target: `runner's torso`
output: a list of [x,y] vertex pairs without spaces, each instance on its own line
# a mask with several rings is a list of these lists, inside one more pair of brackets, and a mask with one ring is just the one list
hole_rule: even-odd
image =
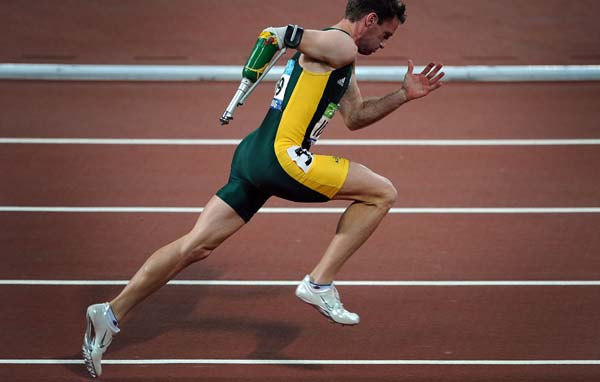
[[[309,150],[321,135],[338,108],[339,103],[349,87],[353,70],[353,63],[341,68],[323,72],[310,71],[302,66],[301,53],[297,52],[287,63],[283,74],[276,84],[274,94],[269,110],[259,128],[247,136],[236,149],[236,166],[247,180],[256,186],[270,185],[268,168],[277,167],[289,176],[302,183],[303,174],[308,174],[314,163],[312,154]],[[299,168],[302,172],[294,174]]]
[[276,84],[274,97],[271,103],[269,112],[260,128],[275,132],[273,143],[276,151],[293,146],[297,146],[307,150],[318,140],[339,107],[339,103],[349,85],[352,74],[352,65],[322,73],[313,72],[303,68],[300,62],[300,55],[299,51],[288,61],[282,76]]
[[260,127],[247,136],[238,146],[234,154],[229,181],[217,194],[223,200],[231,206],[247,222],[270,196],[274,195],[288,200],[300,202],[324,202],[334,197],[344,184],[349,168],[349,160],[340,157],[327,155],[313,155],[309,150],[321,135],[338,108],[339,103],[349,86],[353,70],[353,64],[337,69],[318,73],[314,69],[327,69],[311,63],[305,63],[298,52],[288,62],[282,76],[275,86],[275,93],[268,112]]

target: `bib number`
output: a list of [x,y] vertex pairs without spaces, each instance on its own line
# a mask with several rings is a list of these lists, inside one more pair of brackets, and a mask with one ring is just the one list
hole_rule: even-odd
[[293,60],[289,60],[282,76],[276,84],[275,89],[275,93],[270,108],[278,110],[282,110],[285,95],[295,64]]
[[313,128],[309,137],[311,145],[316,144],[317,141],[339,108],[340,107],[336,104],[332,102],[328,104],[328,105],[323,115]]
[[293,146],[288,148],[287,152],[289,156],[298,166],[301,169],[306,173],[308,172],[313,163],[313,156],[309,151],[298,146]]

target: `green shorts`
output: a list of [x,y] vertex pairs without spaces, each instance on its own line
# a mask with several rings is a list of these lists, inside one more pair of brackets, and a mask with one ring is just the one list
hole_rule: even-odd
[[[281,163],[286,155],[276,154],[273,142],[274,138],[269,130],[258,129],[246,137],[238,146],[232,160],[230,176],[227,184],[215,194],[229,205],[230,205],[247,223],[272,195],[295,202],[325,202],[331,200],[344,183],[348,171],[349,161],[344,158],[322,155],[314,155],[304,150],[300,153],[309,155],[312,163],[308,172],[299,171],[288,163]],[[289,162],[294,163],[291,157]]]

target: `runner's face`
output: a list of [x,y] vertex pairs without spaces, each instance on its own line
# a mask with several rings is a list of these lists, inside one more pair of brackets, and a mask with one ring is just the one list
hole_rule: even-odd
[[385,43],[395,32],[399,25],[399,21],[396,17],[385,21],[380,25],[376,22],[367,26],[366,32],[357,42],[358,52],[363,55],[369,55],[384,47]]

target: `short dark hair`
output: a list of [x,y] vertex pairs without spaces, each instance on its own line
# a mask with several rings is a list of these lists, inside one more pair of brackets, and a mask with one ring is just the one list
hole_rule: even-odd
[[380,24],[395,17],[403,24],[406,20],[406,5],[400,0],[348,0],[345,13],[345,18],[353,22],[357,21],[366,15],[372,12],[376,13],[378,17],[378,24]]

